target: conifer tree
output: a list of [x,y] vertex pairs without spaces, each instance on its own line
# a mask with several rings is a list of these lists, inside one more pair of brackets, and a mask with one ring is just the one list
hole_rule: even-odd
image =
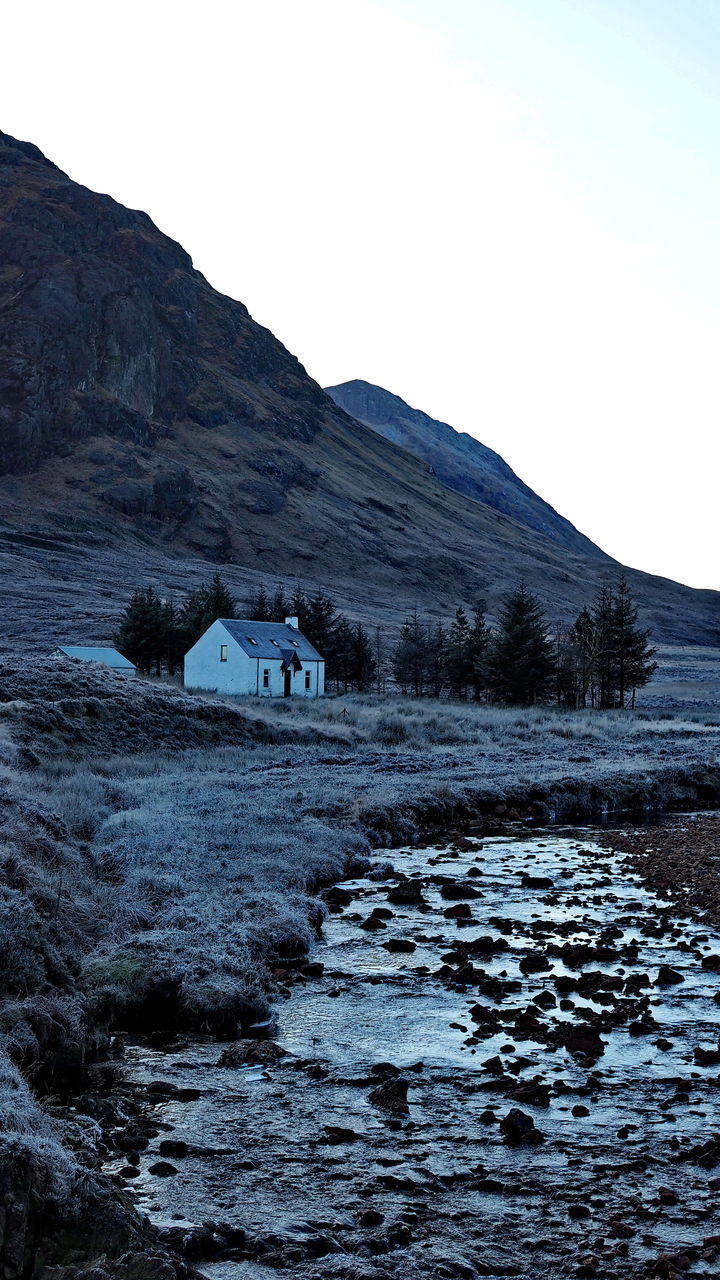
[[440,620],[434,627],[428,623],[426,633],[427,675],[428,686],[433,697],[439,698],[443,690],[446,677],[446,672],[448,637],[447,631]]
[[346,692],[353,683],[354,665],[353,634],[352,628],[345,617],[338,617],[334,626],[333,641],[334,652],[333,673],[338,689],[342,687]]
[[180,624],[180,615],[173,601],[169,600],[163,602],[161,608],[161,629],[163,638],[164,648],[162,659],[170,676],[174,675],[177,668],[181,667],[184,654],[183,639]]
[[119,651],[133,662],[142,674],[149,674],[154,666],[158,671],[163,658],[165,640],[162,601],[154,588],[151,586],[134,590],[121,618],[115,638],[115,643]]
[[552,689],[554,662],[553,648],[549,638],[545,616],[539,601],[522,584],[505,597],[490,652],[489,672],[492,692],[500,701],[513,705],[529,705],[546,700]]
[[621,574],[613,594],[611,625],[613,641],[614,669],[618,705],[625,708],[627,696],[631,693],[631,704],[634,709],[636,689],[647,684],[658,665],[652,660],[656,651],[649,643],[650,632],[638,627],[638,614],[625,575]]
[[269,604],[270,620],[275,622],[284,623],[286,617],[292,616],[292,611],[289,603],[282,586],[278,586]]
[[475,609],[470,631],[469,644],[469,652],[471,668],[470,680],[473,691],[473,697],[478,701],[484,696],[488,686],[489,668],[489,655],[491,640],[491,633],[486,621],[485,602],[479,602]]
[[377,665],[372,643],[369,634],[361,624],[357,623],[351,632],[351,677],[353,685],[357,690],[364,692],[371,688],[377,674]]
[[249,615],[251,620],[258,621],[270,621],[270,602],[265,588],[262,584],[251,599],[249,607]]
[[592,614],[587,607],[583,607],[568,633],[568,637],[574,673],[575,708],[585,707],[589,695],[594,706],[594,683],[597,643],[596,629]]
[[305,634],[307,630],[308,610],[308,599],[305,593],[299,588],[294,589],[290,602],[287,616],[293,616],[298,618],[299,630]]
[[337,629],[340,622],[340,617],[331,598],[322,591],[317,591],[308,599],[302,629],[307,638],[326,661],[326,679],[337,680]]
[[404,620],[399,638],[392,655],[392,667],[395,680],[405,694],[409,691],[419,697],[424,693],[427,670],[427,654],[424,629],[418,618],[416,610],[412,615]]
[[205,612],[203,619],[203,630],[207,629],[213,622],[220,618],[231,619],[236,618],[236,601],[220,574],[216,572],[207,589]]
[[608,584],[604,584],[597,593],[592,612],[595,641],[594,674],[595,695],[594,702],[600,710],[610,708],[614,705],[616,682],[616,665],[614,623],[614,607],[612,591]]
[[472,631],[466,613],[462,607],[458,607],[448,633],[446,665],[447,679],[452,697],[465,698],[474,674],[472,643]]
[[177,623],[181,648],[185,652],[195,644],[205,630],[204,621],[208,608],[208,588],[204,583],[187,596],[179,612]]

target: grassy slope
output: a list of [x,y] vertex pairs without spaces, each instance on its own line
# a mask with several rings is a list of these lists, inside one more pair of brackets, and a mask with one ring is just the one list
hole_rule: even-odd
[[[233,585],[253,574],[323,585],[335,590],[369,621],[397,622],[398,614],[415,606],[445,614],[484,595],[493,606],[510,583],[524,577],[551,606],[553,618],[571,616],[613,568],[612,562],[560,546],[499,511],[443,487],[421,462],[343,413],[272,335],[254,322],[243,305],[216,292],[193,267],[188,255],[144,216],[80,186],[35,153],[0,134],[0,371],[7,411],[0,444],[0,554],[8,588],[0,601],[0,630],[32,644],[51,635],[78,641],[124,605],[131,584],[153,580],[166,592],[180,580],[181,591],[213,560],[226,564]],[[718,630],[720,597],[629,570],[630,578],[653,632],[669,642],[712,643]]]

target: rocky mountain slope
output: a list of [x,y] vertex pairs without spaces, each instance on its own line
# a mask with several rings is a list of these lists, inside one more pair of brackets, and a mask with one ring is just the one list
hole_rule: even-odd
[[[446,487],[421,461],[344,412],[242,304],[217,293],[195,269],[185,250],[160,232],[148,217],[73,182],[33,146],[0,133],[0,572],[0,643],[36,645],[108,638],[132,584],[152,581],[162,590],[183,591],[218,564],[242,598],[261,580],[326,586],[355,615],[395,625],[413,605],[438,616],[483,594],[493,604],[512,581],[524,577],[546,601],[553,617],[567,617],[615,567],[584,539],[563,541],[533,526],[526,509],[507,511]],[[670,642],[716,643],[720,596],[634,573],[633,586],[658,637]]]
[[438,480],[448,488],[482,502],[562,546],[585,555],[607,559],[603,552],[519,478],[501,456],[472,436],[411,407],[398,396],[370,383],[357,379],[326,388],[327,392],[341,408],[388,440],[398,445],[426,463]]

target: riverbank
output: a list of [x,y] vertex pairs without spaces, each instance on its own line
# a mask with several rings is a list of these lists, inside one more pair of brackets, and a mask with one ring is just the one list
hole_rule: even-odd
[[694,813],[668,818],[658,829],[618,831],[612,834],[612,847],[626,854],[628,863],[657,894],[670,899],[682,910],[696,912],[700,918],[716,925],[720,924],[720,813],[702,814]]
[[[142,681],[132,686],[113,673],[77,675],[76,665],[53,659],[36,672],[6,662],[0,672],[0,744],[3,815],[0,930],[3,981],[0,1027],[5,1052],[0,1102],[4,1114],[0,1167],[13,1213],[1,1223],[5,1271],[10,1278],[49,1267],[81,1266],[104,1252],[106,1274],[124,1276],[119,1257],[135,1258],[133,1279],[158,1274],[160,1242],[97,1172],[108,1150],[97,1111],[94,1063],[111,1055],[116,1028],[225,1036],[263,1020],[288,987],[285,962],[307,956],[323,920],[316,893],[321,886],[362,866],[374,847],[407,844],[434,830],[453,830],[475,821],[491,831],[510,821],[587,820],[610,813],[644,814],[720,803],[717,725],[679,717],[661,720],[587,721],[525,713],[473,715],[464,741],[460,715],[447,708],[455,741],[429,742],[430,732],[448,737],[447,723],[418,731],[418,708],[408,703],[404,738],[393,721],[383,735],[403,741],[371,741],[346,723],[284,723],[255,708],[196,698]],[[108,1232],[107,1196],[121,1217]],[[161,1265],[171,1269],[186,1265],[169,1253]]]

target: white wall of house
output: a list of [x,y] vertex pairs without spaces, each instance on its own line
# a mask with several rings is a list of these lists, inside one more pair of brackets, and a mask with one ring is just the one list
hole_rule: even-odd
[[[282,658],[250,657],[230,635],[220,621],[211,625],[205,633],[188,652],[184,661],[184,683],[186,687],[238,695],[255,695],[271,697],[284,697],[285,679],[282,670]],[[302,663],[302,670],[291,673],[291,696],[315,698],[324,694],[324,661],[307,660]]]

